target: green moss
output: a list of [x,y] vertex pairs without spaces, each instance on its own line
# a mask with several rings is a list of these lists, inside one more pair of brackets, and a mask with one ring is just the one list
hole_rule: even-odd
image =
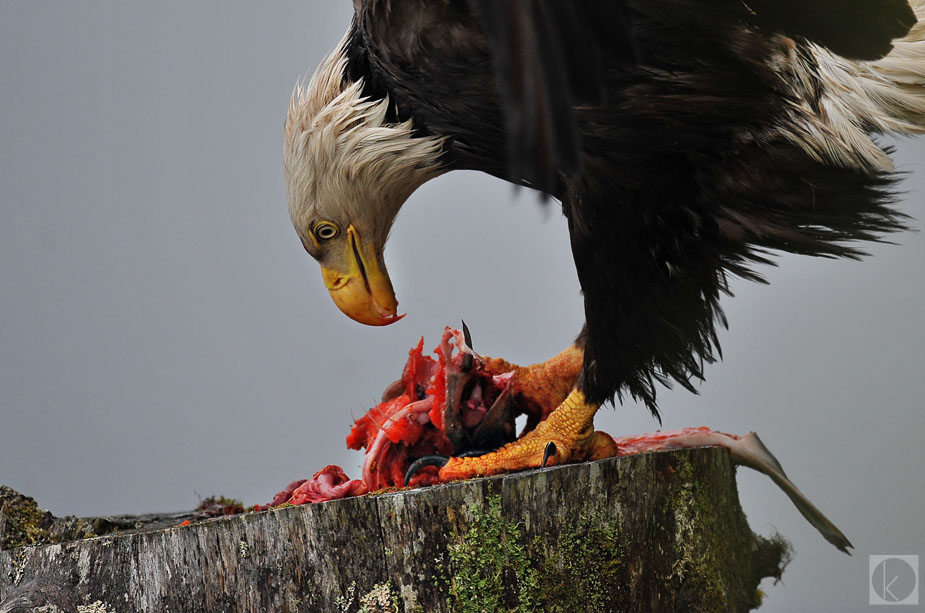
[[737,554],[722,550],[724,539],[718,538],[722,531],[732,528],[724,525],[715,512],[717,508],[725,508],[726,500],[712,498],[697,484],[696,471],[686,456],[680,456],[675,467],[679,484],[673,497],[668,500],[670,508],[666,511],[674,520],[674,544],[676,548],[676,563],[669,578],[674,593],[697,593],[708,610],[725,611],[729,606],[729,591],[728,578],[720,575],[718,570],[727,566],[722,562]]
[[447,588],[450,609],[462,613],[474,613],[505,610],[506,579],[512,575],[518,588],[519,611],[535,611],[539,604],[538,579],[536,572],[529,564],[523,546],[520,528],[516,523],[503,519],[501,511],[501,497],[496,495],[488,498],[486,509],[472,504],[468,510],[473,518],[472,524],[463,535],[452,535],[452,540],[457,542],[448,548],[448,560],[437,559],[437,586]]
[[613,595],[625,585],[626,575],[617,524],[602,517],[582,516],[578,523],[560,532],[560,539],[553,551],[544,551],[544,544],[537,537],[529,548],[525,545],[520,525],[502,517],[500,496],[488,497],[486,508],[470,506],[473,523],[463,535],[451,535],[456,544],[449,547],[447,560],[437,560],[437,584],[447,590],[448,602],[451,610],[466,613],[489,611],[612,611]]
[[[451,534],[448,552],[437,560],[435,581],[445,596],[450,610],[463,612],[502,611],[532,612],[613,611],[648,594],[670,599],[662,604],[673,610],[745,610],[759,606],[762,598],[757,584],[763,576],[778,576],[787,560],[787,543],[778,537],[769,539],[753,536],[739,506],[734,487],[701,476],[726,467],[701,465],[696,457],[682,454],[657,459],[658,478],[665,480],[668,496],[650,500],[644,519],[651,538],[669,549],[624,551],[624,544],[636,536],[624,534],[611,509],[587,511],[577,519],[565,520],[545,537],[525,542],[521,525],[503,517],[500,495],[487,498],[484,506],[469,506],[470,525],[464,532]],[[639,529],[637,519],[628,524]]]
[[58,542],[51,533],[54,522],[54,518],[50,512],[41,510],[33,499],[22,495],[7,487],[1,487],[0,492],[0,513],[3,517],[3,526],[0,544],[0,549],[10,549],[30,545],[36,545]]
[[606,612],[614,610],[615,598],[628,586],[628,571],[625,564],[625,553],[622,549],[618,524],[613,520],[589,514],[583,514],[576,525],[560,534],[557,550],[545,559],[543,576],[544,596],[550,604],[545,610],[562,612],[580,610],[585,610]]
[[[743,550],[735,547],[739,539],[729,538],[727,533],[731,530],[751,535],[750,529],[740,509],[734,488],[707,488],[697,477],[698,469],[692,465],[688,456],[679,455],[674,467],[679,482],[668,502],[667,516],[673,519],[675,555],[676,562],[668,579],[672,593],[696,595],[697,605],[708,610],[744,610],[760,607],[762,594],[757,588],[760,579],[770,574],[779,577],[789,558],[789,545],[779,536],[769,539],[753,537],[758,551]],[[677,602],[676,607],[685,608],[689,603]]]
[[196,512],[208,518],[220,517],[244,513],[246,509],[241,501],[231,498],[223,496],[210,496],[200,502]]

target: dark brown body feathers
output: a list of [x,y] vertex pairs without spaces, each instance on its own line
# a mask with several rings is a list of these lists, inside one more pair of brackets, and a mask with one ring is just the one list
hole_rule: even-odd
[[656,415],[656,382],[688,387],[719,354],[716,327],[726,324],[719,304],[730,274],[759,281],[752,265],[767,262],[771,250],[835,257],[858,257],[854,241],[874,239],[903,227],[903,218],[890,210],[890,175],[820,162],[786,132],[792,93],[786,81],[786,61],[806,38],[849,57],[873,59],[883,55],[916,21],[905,0],[798,3],[794,1],[659,0],[646,2],[479,0],[361,1],[350,48],[350,79],[364,78],[367,95],[395,102],[395,120],[412,119],[420,133],[448,136],[445,159],[452,168],[480,170],[519,184],[537,186],[562,202],[585,303],[585,365],[580,385],[590,400],[601,402],[626,393],[645,402]]

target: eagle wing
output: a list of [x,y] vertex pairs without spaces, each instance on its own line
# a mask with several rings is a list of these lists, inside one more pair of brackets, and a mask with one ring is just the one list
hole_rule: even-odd
[[[719,356],[716,327],[726,325],[718,300],[728,290],[727,274],[759,280],[751,268],[774,250],[825,256],[856,257],[860,253],[847,242],[872,239],[903,227],[903,219],[889,207],[891,177],[884,171],[836,163],[825,156],[832,145],[813,106],[817,102],[790,73],[815,42],[851,57],[877,58],[892,49],[892,38],[904,36],[917,19],[905,0],[816,0],[809,6],[796,0],[623,0],[576,0],[553,7],[540,0],[366,0],[358,15],[372,69],[416,127],[450,138],[450,167],[483,170],[519,183],[539,186],[562,200],[585,304],[587,329],[581,387],[588,401],[601,402],[625,391],[655,409],[656,383],[689,386],[703,375],[703,364]],[[618,27],[609,40],[599,10],[621,11],[627,5],[631,13],[609,17]],[[811,58],[802,67],[820,78]],[[571,106],[603,95],[603,103]],[[806,100],[795,120],[792,103]]]
[[[707,9],[716,13],[718,24],[734,20],[793,37],[804,37],[851,59],[877,59],[890,51],[893,39],[904,35],[917,20],[906,0],[714,0],[656,0],[638,4],[630,0],[360,0],[354,1],[365,45],[390,86],[419,79],[428,81],[424,89],[433,90],[441,78],[450,80],[443,86],[472,95],[473,85],[461,72],[466,69],[492,70],[494,91],[484,92],[486,99],[498,100],[504,116],[496,119],[506,147],[503,167],[474,167],[555,195],[561,191],[563,176],[578,174],[582,170],[581,147],[574,106],[598,103],[606,96],[603,85],[604,71],[637,62],[641,55],[634,41],[632,10],[658,15],[666,22],[683,23],[687,15],[702,16]],[[420,100],[408,110],[427,124],[427,100]],[[459,113],[465,114],[480,102],[460,101]],[[446,64],[456,56],[459,73],[453,74],[454,66]],[[477,113],[489,121],[490,112]],[[492,125],[482,127],[488,134]]]
[[[561,174],[581,171],[580,143],[574,110],[575,105],[602,102],[604,66],[635,63],[637,56],[632,40],[630,12],[622,0],[590,0],[566,2],[559,0],[403,0],[356,0],[358,24],[376,71],[388,81],[384,88],[392,92],[419,79],[428,81],[421,85],[430,92],[447,80],[446,87],[467,94],[458,113],[451,111],[452,116],[467,115],[481,103],[472,93],[488,82],[493,89],[481,92],[484,100],[500,103],[503,115],[493,122],[489,108],[476,109],[487,122],[478,127],[487,134],[497,127],[507,148],[503,168],[475,167],[553,194],[559,191]],[[428,100],[415,100],[415,91],[398,91],[417,124],[429,124]],[[471,81],[467,71],[483,83]],[[487,70],[495,78],[483,79]],[[482,135],[471,134],[474,141]]]
[[557,192],[560,173],[578,173],[581,169],[580,145],[573,107],[577,104],[601,103],[604,96],[602,77],[605,65],[633,64],[638,58],[631,32],[632,20],[623,0],[572,2],[552,0],[477,0],[476,4],[484,22],[493,56],[497,86],[503,106],[506,129],[507,171],[510,176],[549,193]]

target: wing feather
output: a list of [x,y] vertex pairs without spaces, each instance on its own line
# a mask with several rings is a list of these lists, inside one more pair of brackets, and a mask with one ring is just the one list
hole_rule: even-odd
[[484,21],[494,59],[497,83],[505,117],[508,173],[514,179],[551,193],[558,191],[560,173],[578,173],[581,169],[580,141],[573,106],[602,102],[604,64],[634,63],[637,58],[632,40],[630,15],[622,1],[596,2],[562,2],[554,0],[475,0]]
[[[392,89],[402,87],[402,80],[427,81],[434,90],[453,88],[437,83],[457,70],[479,68],[478,62],[465,66],[464,54],[488,51],[493,71],[492,94],[501,104],[499,136],[504,142],[500,171],[483,167],[516,183],[531,185],[548,193],[559,194],[562,178],[582,172],[581,144],[574,106],[602,102],[605,97],[604,74],[607,69],[635,63],[640,59],[633,32],[633,14],[659,15],[659,19],[682,26],[689,17],[700,21],[713,14],[719,31],[735,22],[812,41],[848,58],[872,60],[889,53],[894,39],[904,36],[917,21],[906,0],[538,0],[354,0],[368,47],[383,57],[380,67],[387,64],[391,74],[377,75],[391,81]],[[446,105],[448,118],[479,104],[442,99],[432,103]],[[424,125],[440,119],[440,108],[426,108],[430,102],[418,99]]]

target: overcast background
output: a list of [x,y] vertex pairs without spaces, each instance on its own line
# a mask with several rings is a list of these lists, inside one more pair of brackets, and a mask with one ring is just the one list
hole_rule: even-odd
[[[402,210],[386,254],[405,320],[384,330],[359,326],[336,310],[289,223],[281,167],[281,126],[292,86],[339,40],[351,16],[349,1],[81,3],[0,0],[0,481],[28,494],[57,514],[102,514],[188,509],[213,492],[264,503],[286,483],[335,462],[357,477],[361,456],[343,445],[352,418],[361,415],[400,372],[408,350],[423,333],[428,348],[436,345],[443,326],[467,319],[478,351],[525,363],[541,360],[566,346],[581,327],[581,305],[564,222],[555,205],[543,209],[532,194],[479,174],[454,173],[422,187]],[[766,611],[867,609],[869,554],[925,554],[925,413],[923,234],[896,235],[899,246],[872,245],[876,257],[857,263],[782,256],[779,268],[766,270],[771,287],[734,282],[736,298],[725,302],[732,330],[722,335],[726,361],[709,369],[700,397],[681,391],[660,393],[665,428],[705,425],[732,432],[758,431],[798,485],[854,541],[856,554],[849,559],[823,541],[768,478],[743,469],[738,479],[743,505],[756,532],[781,531],[797,550],[781,585],[766,584]],[[925,141],[899,143],[897,165],[907,173],[901,210],[923,217]],[[642,406],[602,410],[597,426],[618,435],[657,428]]]

